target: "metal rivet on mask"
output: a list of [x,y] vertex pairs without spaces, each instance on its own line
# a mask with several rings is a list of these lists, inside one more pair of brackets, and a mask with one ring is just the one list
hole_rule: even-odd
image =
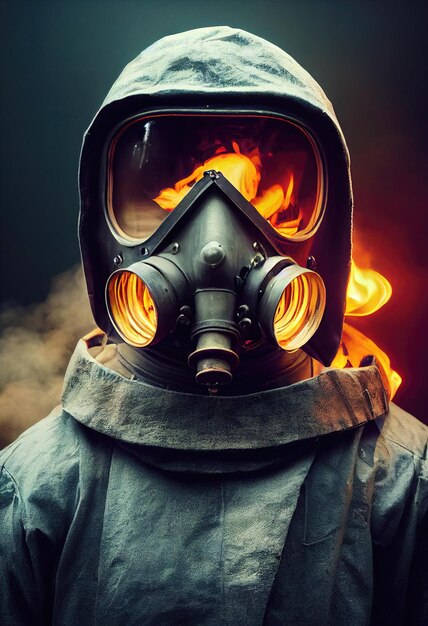
[[145,256],[149,254],[149,252],[148,248],[144,247],[142,247],[140,251],[141,253],[141,255]]
[[189,326],[192,320],[192,312],[189,306],[185,305],[180,308],[180,314],[177,319],[177,324],[184,326]]
[[314,271],[316,270],[317,266],[316,260],[314,256],[308,256],[306,264],[307,269]]
[[123,261],[123,258],[121,254],[119,253],[114,257],[113,262],[115,266],[119,266]]
[[212,179],[214,180],[219,178],[219,175],[217,171],[213,170],[206,170],[208,171],[204,171],[203,175],[204,177],[208,176]]
[[248,316],[249,310],[249,309],[248,305],[244,304],[240,306],[239,307],[237,311],[237,316],[238,320],[242,320],[244,317]]
[[171,251],[172,254],[177,254],[180,248],[180,247],[179,243],[176,242],[172,244]]
[[255,256],[251,259],[250,264],[250,269],[257,266],[263,264],[266,259],[267,255],[266,252],[263,247],[259,242],[255,241],[253,244],[253,248],[255,251]]
[[244,333],[249,330],[252,324],[251,318],[245,317],[240,320],[238,325],[241,332],[242,333]]
[[224,250],[221,245],[217,241],[212,241],[205,245],[201,251],[200,256],[201,261],[207,265],[213,268],[219,266],[226,256]]

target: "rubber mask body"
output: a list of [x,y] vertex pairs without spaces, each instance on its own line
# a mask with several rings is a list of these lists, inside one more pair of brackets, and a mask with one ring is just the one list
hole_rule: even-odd
[[[218,386],[231,381],[233,370],[238,366],[240,350],[244,347],[262,341],[272,328],[281,294],[303,289],[297,281],[319,281],[305,290],[318,297],[316,304],[308,305],[303,291],[296,306],[309,308],[303,315],[298,309],[296,315],[298,330],[293,337],[294,342],[299,341],[299,333],[309,338],[315,331],[322,315],[324,295],[322,281],[316,274],[295,265],[293,260],[275,255],[275,249],[252,221],[252,217],[257,221],[257,213],[227,181],[223,181],[223,189],[232,191],[232,197],[228,197],[216,184],[199,186],[205,187],[200,196],[190,201],[183,213],[149,258],[112,275],[107,290],[107,301],[112,319],[120,336],[133,345],[114,315],[115,281],[124,274],[133,273],[145,284],[155,302],[164,297],[166,291],[171,290],[171,297],[156,311],[160,331],[154,335],[155,342],[162,340],[167,333],[175,333],[183,325],[188,327],[187,343],[183,331],[181,349],[190,351],[189,365],[196,370],[196,380],[215,391]],[[157,271],[165,284],[160,286],[147,272]],[[269,308],[264,329],[260,327],[261,312]],[[206,173],[214,179],[220,179],[221,174]],[[283,314],[287,314],[293,307],[288,303]],[[296,349],[294,344],[290,344],[290,349]],[[144,347],[134,343],[135,348]]]

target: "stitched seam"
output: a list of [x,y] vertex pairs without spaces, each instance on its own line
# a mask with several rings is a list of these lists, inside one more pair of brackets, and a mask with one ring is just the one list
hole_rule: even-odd
[[414,450],[402,443],[397,441],[390,436],[386,434],[381,433],[381,436],[385,439],[410,453],[413,457],[416,457],[423,460],[425,457],[424,458],[425,449],[420,453]]
[[376,417],[373,403],[372,398],[370,392],[368,388],[364,388],[363,395],[366,399],[367,404],[369,408],[371,415],[372,420]]
[[342,386],[336,371],[332,370],[332,374],[331,379],[338,392],[339,392],[339,396],[344,404],[353,423],[356,427],[360,423],[349,401],[347,394]]
[[5,466],[3,465],[1,469],[10,479],[14,486],[15,492],[19,500],[22,511],[22,525],[27,537],[29,523],[29,519],[25,505],[24,499],[23,499],[17,482],[13,475],[9,472]]
[[[357,381],[360,388],[362,392],[362,396],[364,408],[367,417],[367,408],[369,412],[367,421],[372,421],[370,420],[375,419],[376,415],[374,408],[373,401],[370,391],[364,382],[357,375]],[[370,376],[370,369],[368,373]]]
[[104,527],[106,514],[106,510],[108,494],[108,489],[110,482],[110,476],[112,468],[114,451],[112,446],[110,446],[109,455],[109,467],[108,474],[105,485],[103,504],[103,511],[102,522],[99,535],[98,553],[97,558],[98,558],[97,569],[97,576],[95,597],[94,614],[94,624],[97,624],[98,620],[99,594],[100,579],[101,567],[101,551],[104,533]]
[[222,597],[222,604],[224,612],[225,622],[226,624],[228,622],[227,615],[226,595],[225,572],[224,546],[225,536],[225,506],[224,487],[224,483],[222,480],[220,484],[221,496],[221,512],[220,512],[221,530],[220,560],[221,591]]

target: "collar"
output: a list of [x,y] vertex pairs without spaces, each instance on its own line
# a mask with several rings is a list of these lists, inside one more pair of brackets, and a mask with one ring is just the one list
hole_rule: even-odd
[[89,353],[85,342],[80,340],[67,369],[62,400],[64,410],[78,421],[88,427],[122,442],[178,450],[209,451],[263,449],[322,436],[331,433],[357,427],[386,413],[388,409],[388,402],[378,369],[374,362],[364,367],[344,369],[328,369],[317,376],[285,387],[237,396],[212,397],[179,392],[152,386],[140,380],[129,379],[97,362]]

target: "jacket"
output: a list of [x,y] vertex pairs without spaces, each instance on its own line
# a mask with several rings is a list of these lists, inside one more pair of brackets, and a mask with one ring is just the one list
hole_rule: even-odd
[[237,397],[206,397],[155,388],[107,366],[109,361],[80,341],[67,371],[62,406],[0,453],[0,622],[6,626],[95,624],[237,626],[308,624],[413,624],[428,624],[428,496],[427,427],[388,401],[375,363],[358,369],[331,370],[288,387]]

